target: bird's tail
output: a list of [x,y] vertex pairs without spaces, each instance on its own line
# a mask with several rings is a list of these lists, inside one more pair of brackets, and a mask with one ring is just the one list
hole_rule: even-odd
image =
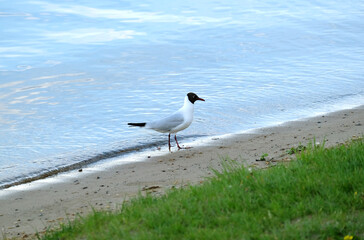
[[134,126],[141,127],[145,127],[146,123],[145,122],[143,123],[128,123],[129,126],[134,127]]

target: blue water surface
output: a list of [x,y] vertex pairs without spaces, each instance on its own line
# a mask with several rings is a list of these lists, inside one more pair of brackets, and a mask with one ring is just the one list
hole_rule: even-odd
[[236,132],[364,104],[364,1],[221,1],[150,1],[146,0],[136,1],[1,1],[0,9],[0,186],[45,172],[92,159],[97,160],[122,154],[124,150],[142,149],[146,147],[166,146],[167,136],[157,133],[150,133],[127,127],[126,123],[153,120],[173,112],[182,105],[185,94],[191,91],[196,93],[207,101],[195,103],[195,122],[179,135],[183,141],[209,136]]

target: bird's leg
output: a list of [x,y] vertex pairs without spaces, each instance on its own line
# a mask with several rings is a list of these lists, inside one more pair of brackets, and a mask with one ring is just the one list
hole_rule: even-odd
[[175,139],[178,149],[182,149],[182,147],[180,147],[178,141],[177,140],[176,133],[175,135]]
[[180,147],[179,143],[178,143],[176,135],[175,134],[175,139],[178,149],[189,149],[193,147]]
[[171,151],[171,147],[170,138],[170,132],[168,136],[168,141],[169,151]]

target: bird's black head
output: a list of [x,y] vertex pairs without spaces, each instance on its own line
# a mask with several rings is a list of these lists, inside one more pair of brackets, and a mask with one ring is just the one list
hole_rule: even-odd
[[194,102],[198,100],[202,101],[206,101],[204,99],[200,98],[194,93],[191,92],[187,94],[189,100],[193,105],[194,103]]

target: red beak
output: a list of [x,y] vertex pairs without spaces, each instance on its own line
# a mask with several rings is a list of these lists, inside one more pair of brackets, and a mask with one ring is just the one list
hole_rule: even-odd
[[204,101],[205,101],[205,100],[201,98],[197,98],[197,100]]

